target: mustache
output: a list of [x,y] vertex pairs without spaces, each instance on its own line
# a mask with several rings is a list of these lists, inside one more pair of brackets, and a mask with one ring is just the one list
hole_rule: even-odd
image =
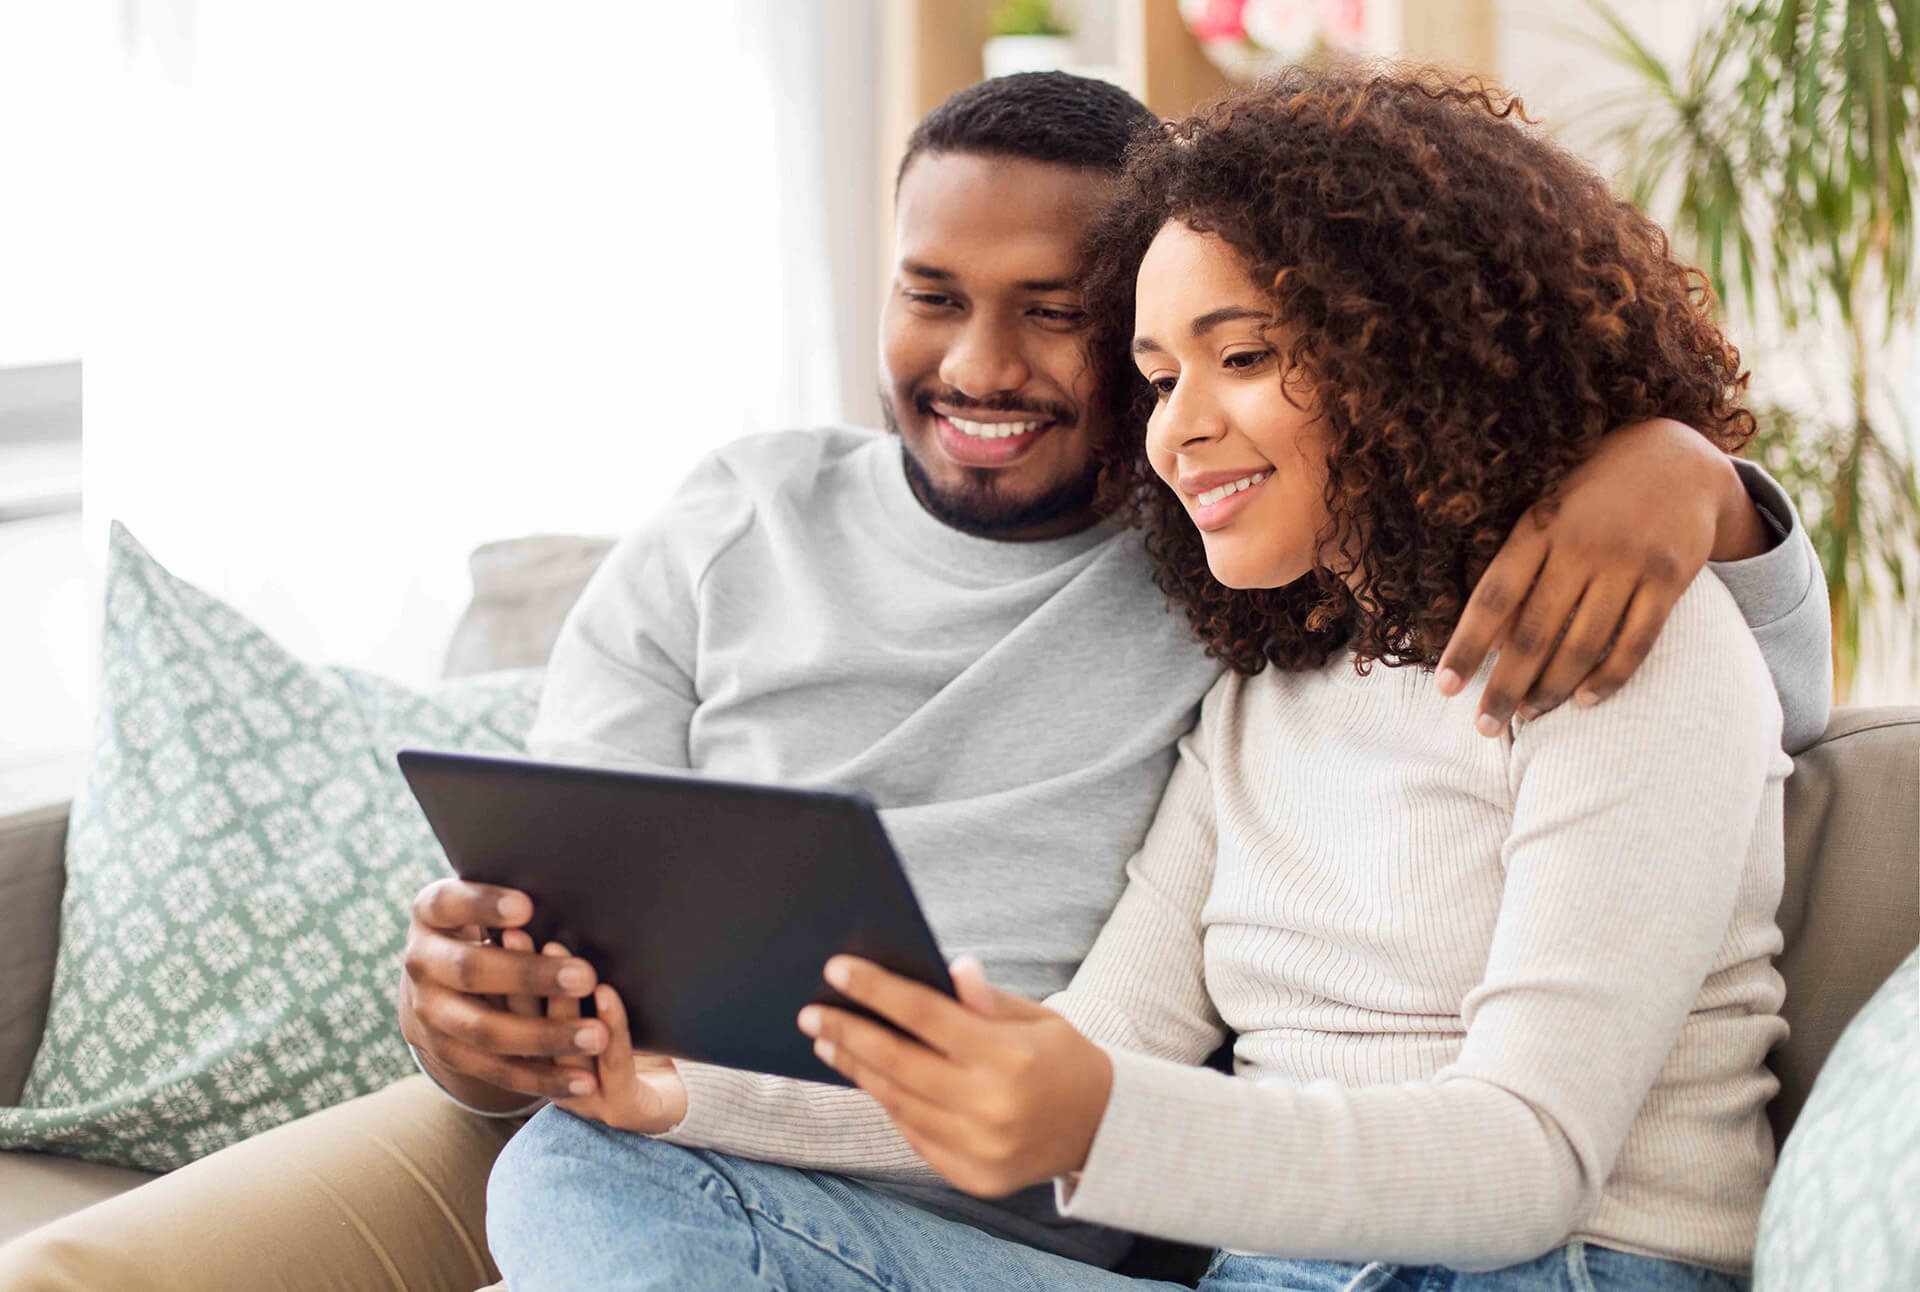
[[931,415],[935,402],[955,411],[1028,414],[1047,419],[1063,427],[1071,427],[1077,423],[1077,412],[1069,405],[1047,401],[1025,400],[1009,396],[997,396],[984,399],[974,399],[949,390],[928,390],[916,394],[914,402],[916,410],[923,415]]

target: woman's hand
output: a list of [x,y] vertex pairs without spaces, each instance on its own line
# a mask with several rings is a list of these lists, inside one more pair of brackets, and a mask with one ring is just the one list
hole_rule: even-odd
[[956,960],[952,971],[959,1001],[854,957],[836,956],[826,967],[825,979],[848,997],[908,1032],[906,1037],[844,1010],[814,1004],[801,1011],[799,1022],[820,1058],[873,1096],[924,1160],[955,1186],[975,1196],[995,1198],[1082,1168],[1108,1102],[1113,1072],[1107,1056],[1052,1010],[989,986],[977,961]]
[[[687,1110],[687,1093],[672,1060],[664,1056],[634,1052],[623,1003],[611,985],[600,983],[593,993],[598,1020],[607,1028],[607,1044],[597,1055],[568,1055],[555,1058],[556,1064],[584,1070],[595,1079],[591,1094],[554,1098],[550,1101],[572,1113],[623,1130],[650,1135],[664,1134],[683,1119]],[[551,1020],[580,1019],[579,1001],[566,997],[545,998],[546,1017]],[[508,997],[508,1008],[516,1013],[537,1016],[542,1003],[541,997]],[[532,940],[520,929],[503,932],[502,943],[510,950],[532,950]],[[541,949],[544,955],[564,957],[569,953],[560,944],[551,942]]]
[[1492,650],[1500,654],[1480,703],[1476,729],[1490,737],[1504,731],[1517,710],[1523,720],[1551,710],[1572,695],[1584,706],[1600,702],[1620,687],[1641,665],[1676,603],[1706,562],[1749,558],[1766,549],[1767,532],[1727,455],[1689,426],[1667,419],[1652,419],[1606,434],[1592,458],[1571,474],[1555,498],[1528,510],[1479,580],[1440,660],[1435,683],[1446,696],[1459,692]]

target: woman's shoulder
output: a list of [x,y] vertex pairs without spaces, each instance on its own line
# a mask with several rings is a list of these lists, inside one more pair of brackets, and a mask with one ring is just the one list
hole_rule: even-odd
[[1703,569],[1677,600],[1634,674],[1612,695],[1588,711],[1564,704],[1576,721],[1556,723],[1543,719],[1521,728],[1515,745],[1555,738],[1589,739],[1602,732],[1630,740],[1699,745],[1704,752],[1733,741],[1779,748],[1783,715],[1774,683],[1761,650],[1732,595],[1711,570]]

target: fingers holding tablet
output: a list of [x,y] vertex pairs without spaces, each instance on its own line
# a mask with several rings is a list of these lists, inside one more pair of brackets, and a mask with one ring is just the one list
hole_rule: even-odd
[[[612,986],[603,982],[592,993],[599,1026],[606,1028],[607,1042],[596,1058],[578,1057],[555,1059],[556,1064],[587,1069],[596,1077],[598,1087],[584,1094],[554,1101],[566,1110],[624,1130],[655,1136],[671,1129],[685,1117],[687,1093],[671,1058],[633,1050],[625,1004]],[[555,997],[546,1001],[549,1017],[570,1021],[579,1019],[580,1004],[571,998]],[[542,953],[560,959],[568,954],[561,944],[548,943]]]
[[[449,879],[426,886],[415,900],[403,961],[399,998],[401,1032],[458,1098],[488,1107],[509,1107],[508,1095],[565,1096],[582,1080],[592,1088],[592,1072],[567,1072],[551,1059],[583,1052],[582,1032],[589,1033],[584,1045],[605,1046],[604,1026],[575,1018],[572,1025],[546,1018],[541,1002],[557,998],[572,1001],[590,994],[598,980],[591,966],[578,958],[540,956],[521,927],[532,915],[532,903],[525,893]],[[502,929],[498,946],[487,946],[480,938],[491,928]]]

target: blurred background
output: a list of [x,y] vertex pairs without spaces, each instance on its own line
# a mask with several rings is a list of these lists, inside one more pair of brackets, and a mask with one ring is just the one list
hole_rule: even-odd
[[990,73],[1056,65],[1112,78],[1171,116],[1280,61],[1363,54],[1436,61],[1497,80],[1672,230],[1683,253],[1714,275],[1767,429],[1753,449],[1793,491],[1828,567],[1843,703],[1920,701],[1920,575],[1913,428],[1920,405],[1913,206],[1920,99],[1920,0],[703,0],[699,3],[494,0],[0,0],[0,578],[0,775],[85,744],[107,524],[119,518],[171,569],[235,604],[299,654],[427,682],[470,591],[465,558],[478,543],[530,533],[617,534],[650,512],[707,449],[752,429],[837,422],[877,425],[875,333],[890,239],[890,180],[907,130],[939,100]]

